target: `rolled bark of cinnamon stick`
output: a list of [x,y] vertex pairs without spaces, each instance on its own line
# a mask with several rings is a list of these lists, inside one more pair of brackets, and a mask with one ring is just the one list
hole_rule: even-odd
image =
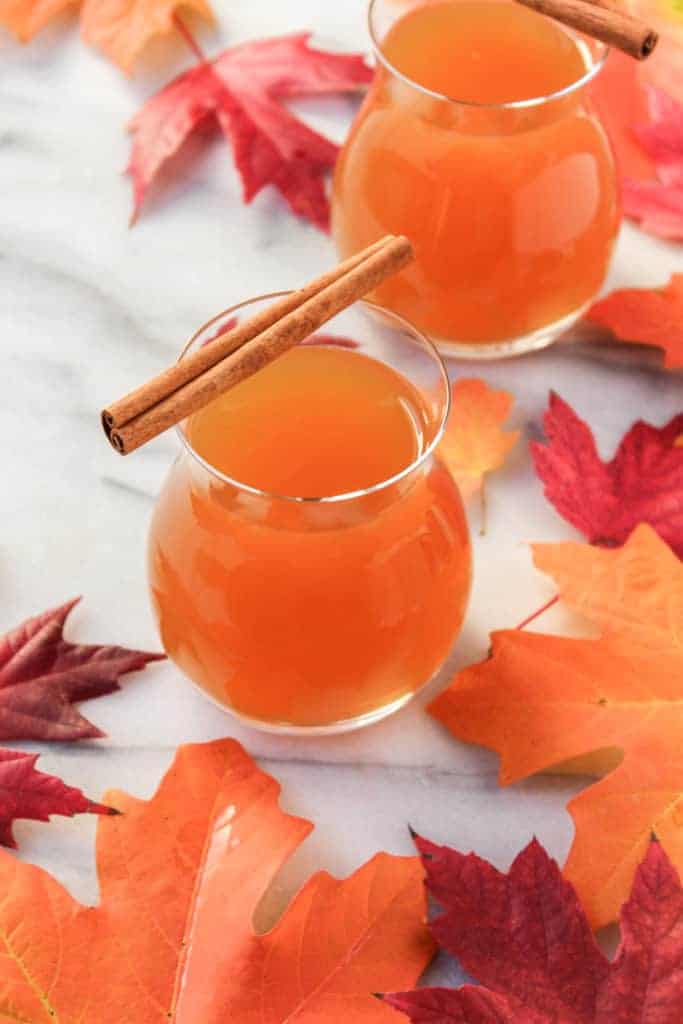
[[517,1],[536,11],[599,40],[612,47],[618,48],[638,60],[644,60],[652,53],[658,43],[658,34],[639,19],[603,4],[597,0],[519,0]]
[[102,411],[102,422],[106,433],[121,426],[143,413],[217,363],[280,319],[362,262],[388,242],[392,236],[386,236],[317,278],[302,288],[287,294],[264,309],[253,315],[237,326],[214,339],[211,344],[201,348],[176,362],[157,376],[110,405]]
[[[342,274],[330,272],[333,281],[310,296],[309,292],[314,283],[287,297],[288,303],[277,302],[275,308],[288,310],[274,321],[267,315],[261,314],[268,326],[226,356],[173,391],[150,405],[150,388],[152,399],[157,393],[157,377],[135,393],[145,410],[119,426],[106,423],[105,415],[122,406],[116,402],[102,413],[102,422],[110,443],[121,454],[127,454],[200,409],[218,396],[253,374],[297,344],[342,310],[362,297],[414,258],[411,243],[404,236],[390,237],[336,268]],[[298,302],[295,308],[289,308],[296,297]],[[214,341],[207,349],[212,350],[218,342]]]

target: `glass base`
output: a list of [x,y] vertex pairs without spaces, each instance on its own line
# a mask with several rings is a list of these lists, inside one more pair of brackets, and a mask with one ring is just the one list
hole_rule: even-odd
[[587,302],[578,309],[559,320],[525,335],[510,339],[488,343],[461,342],[430,336],[432,340],[443,356],[475,360],[490,360],[507,358],[542,349],[552,344],[581,318],[592,303]]
[[247,727],[262,732],[281,735],[306,736],[318,736],[342,734],[371,726],[397,712],[409,703],[427,683],[388,704],[351,719],[346,719],[323,725],[300,726],[285,722],[268,722],[247,716],[222,703],[188,677],[184,676],[198,693],[225,714],[229,715]]
[[415,693],[411,692],[390,703],[365,714],[352,719],[347,719],[325,725],[299,726],[287,723],[267,722],[251,718],[226,707],[222,709],[237,719],[243,724],[253,729],[273,734],[303,736],[320,736],[340,734],[357,730],[373,725],[398,711],[413,699]]

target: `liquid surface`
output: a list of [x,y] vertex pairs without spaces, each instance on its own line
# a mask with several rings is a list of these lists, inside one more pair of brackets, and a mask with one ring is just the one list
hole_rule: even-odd
[[408,13],[396,22],[381,45],[384,54],[394,67],[420,85],[454,99],[471,102],[500,103],[545,96],[558,91],[580,79],[586,71],[586,62],[573,38],[555,22],[515,3],[483,2],[479,0],[428,3]]
[[190,418],[187,430],[191,445],[208,463],[233,479],[273,494],[316,497],[362,490],[389,479],[410,465],[421,452],[428,415],[419,394],[405,378],[388,366],[358,352],[330,346],[297,346]]
[[[429,96],[381,65],[338,161],[333,190],[332,227],[341,256],[348,257],[387,233],[405,233],[414,245],[417,260],[385,282],[372,296],[375,301],[405,316],[436,340],[468,345],[503,343],[520,348],[535,346],[535,332],[553,332],[595,298],[605,278],[620,219],[613,158],[604,130],[591,106],[588,89],[580,87],[562,98],[520,109],[469,106]],[[445,3],[428,3],[404,13],[389,30],[382,47],[389,60],[411,79],[442,93],[485,103],[545,95],[576,81],[585,71],[582,54],[571,36],[560,26],[515,3],[480,0],[451,0]]]

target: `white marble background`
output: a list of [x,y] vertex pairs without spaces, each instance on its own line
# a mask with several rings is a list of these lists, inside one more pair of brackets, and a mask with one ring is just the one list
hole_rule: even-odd
[[[132,231],[127,228],[131,187],[121,173],[127,161],[126,123],[143,100],[191,60],[179,43],[170,62],[163,47],[155,45],[132,82],[81,42],[72,17],[64,17],[24,49],[6,33],[0,34],[0,373],[5,401],[0,410],[2,493],[0,528],[0,630],[80,592],[86,599],[72,617],[71,637],[155,649],[158,643],[147,600],[144,563],[146,529],[155,494],[175,451],[175,437],[167,435],[124,461],[105,444],[98,423],[99,408],[170,361],[193,328],[227,304],[265,290],[297,286],[335,258],[330,239],[292,218],[275,195],[264,195],[245,208],[226,145],[191,149],[197,160],[165,188]],[[103,741],[45,748],[40,765],[96,796],[112,785],[150,796],[179,743],[233,735],[283,782],[283,807],[315,820],[316,830],[285,868],[274,889],[279,906],[314,869],[346,875],[377,850],[410,853],[407,822],[432,838],[479,852],[503,868],[534,833],[559,859],[567,855],[573,831],[564,803],[586,781],[544,777],[503,791],[496,785],[497,757],[457,743],[424,713],[422,700],[370,731],[332,739],[281,739],[246,731],[202,699],[169,662],[125,682],[123,692],[85,705],[86,713],[110,735]],[[593,423],[604,456],[636,417],[660,424],[683,409],[683,377],[662,371],[657,357],[587,339],[513,362],[478,365],[451,362],[452,374],[479,375],[514,392],[518,401],[512,421],[525,435],[506,467],[489,481],[488,534],[479,538],[478,505],[470,506],[476,553],[475,588],[466,626],[447,670],[432,690],[444,684],[452,670],[484,656],[490,630],[514,625],[551,595],[551,585],[533,569],[526,541],[566,539],[574,535],[546,503],[527,454],[526,439],[538,435],[549,388],[554,387]],[[312,0],[214,0],[221,29],[199,33],[208,53],[245,39],[309,28],[323,46],[365,50],[364,0],[322,5]],[[57,819],[50,826],[21,822],[16,829],[22,856],[48,867],[82,900],[96,900],[92,817]],[[609,285],[656,285],[683,268],[682,249],[655,240],[628,226],[623,229]],[[351,101],[300,103],[310,121],[341,139],[354,109]],[[543,619],[544,630],[581,628],[557,608]]]

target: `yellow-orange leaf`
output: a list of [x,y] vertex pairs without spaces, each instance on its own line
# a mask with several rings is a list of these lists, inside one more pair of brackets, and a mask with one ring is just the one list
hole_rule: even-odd
[[471,495],[481,486],[485,474],[501,466],[519,437],[519,431],[504,431],[501,426],[510,413],[513,403],[513,397],[508,391],[491,389],[482,379],[460,379],[452,385],[452,407],[447,427],[439,450],[454,476],[464,497]]
[[0,856],[0,1020],[41,1024],[170,1024],[261,1024],[390,1023],[394,1013],[371,996],[372,991],[414,984],[432,954],[431,941],[422,920],[426,914],[418,859],[379,854],[346,880],[339,881],[322,872],[312,877],[271,932],[255,936],[251,923],[254,910],[276,872],[310,831],[310,823],[283,813],[278,806],[279,784],[260,770],[235,741],[226,740],[181,748],[154,798],[147,803],[117,792],[107,797],[124,814],[107,820],[115,827],[99,829],[97,846],[101,904],[94,909],[81,906],[48,874],[7,854]]
[[[82,34],[85,40],[103,50],[109,58],[126,71],[130,71],[135,59],[153,36],[170,32],[173,28],[173,14],[180,8],[189,9],[209,19],[214,18],[208,0],[84,0],[81,9]],[[68,7],[80,5],[80,0],[0,0],[0,22],[16,34],[19,39],[26,43],[53,17]]]
[[534,545],[535,564],[553,577],[564,600],[602,629],[601,637],[576,639],[511,630],[493,634],[491,658],[458,674],[448,690],[434,701],[429,710],[459,738],[495,749],[501,756],[500,780],[505,785],[564,763],[565,770],[580,771],[597,764],[610,772],[568,804],[577,830],[565,870],[596,927],[614,920],[630,889],[636,867],[644,856],[652,831],[660,839],[679,872],[683,870],[683,565],[649,526],[639,526],[622,549],[605,550],[578,543]]

